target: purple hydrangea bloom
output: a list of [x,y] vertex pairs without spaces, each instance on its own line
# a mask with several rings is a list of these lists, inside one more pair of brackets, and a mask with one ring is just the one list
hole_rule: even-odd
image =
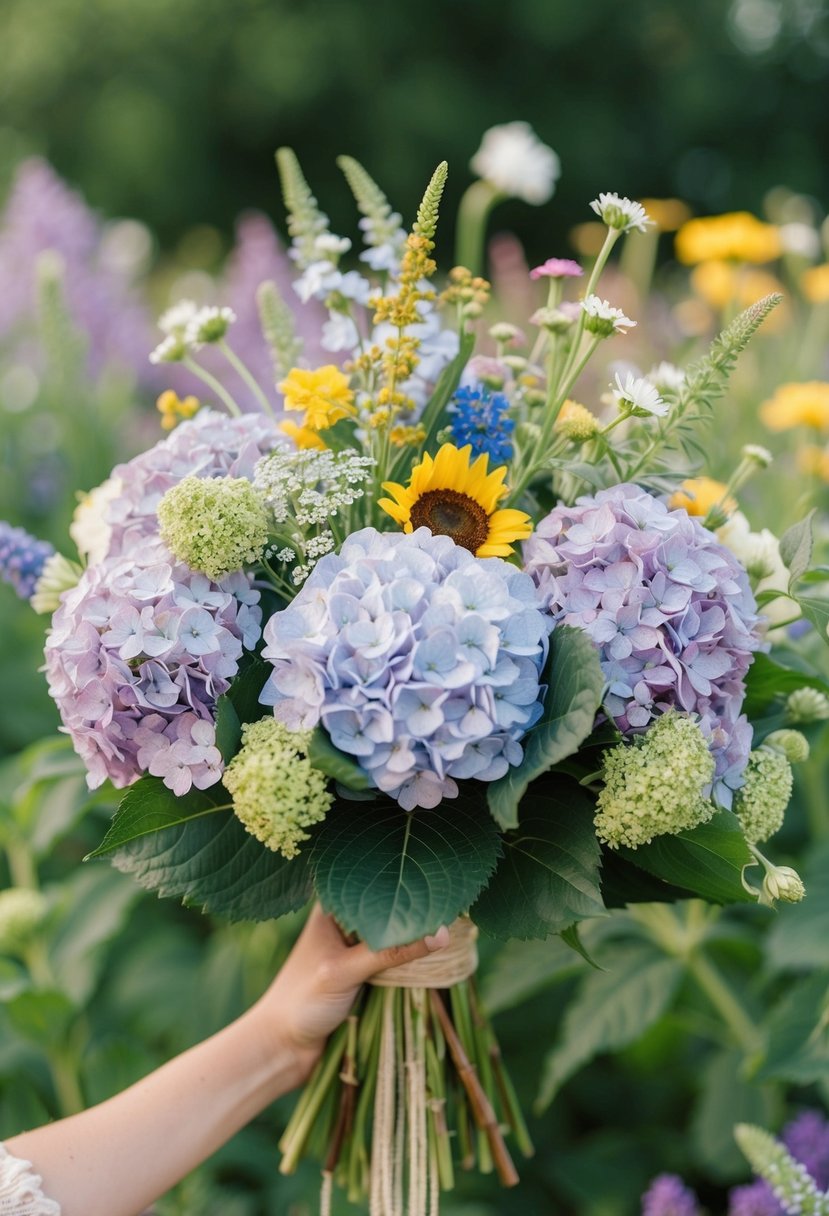
[[749,1184],[733,1188],[729,1192],[729,1198],[727,1216],[785,1216],[784,1210],[774,1195],[768,1183],[762,1179],[758,1179]]
[[158,388],[159,374],[147,361],[147,351],[153,344],[152,320],[132,284],[131,273],[106,258],[102,244],[105,228],[81,197],[68,187],[45,160],[34,158],[24,161],[17,170],[0,225],[0,336],[4,337],[30,325],[36,314],[37,259],[47,250],[57,252],[63,261],[66,299],[72,318],[87,337],[89,373],[95,377],[106,364],[115,363],[130,369],[140,383]]
[[584,629],[596,644],[608,685],[603,708],[625,734],[644,729],[654,717],[672,708],[697,715],[716,761],[715,793],[722,805],[730,806],[734,789],[739,788],[751,745],[752,730],[741,712],[747,672],[754,652],[762,645],[756,605],[746,573],[735,557],[683,509],[673,509],[636,485],[624,484],[578,499],[573,507],[558,505],[540,524],[524,546],[525,567],[541,589],[554,619]]
[[238,571],[217,583],[177,562],[160,541],[147,540],[127,555],[109,558],[86,569],[77,586],[65,594],[53,619],[45,650],[47,682],[75,748],[86,764],[89,788],[95,788],[108,778],[120,788],[147,772],[159,776],[178,796],[194,785],[204,789],[218,781],[223,767],[215,742],[214,712],[217,698],[229,688],[244,651],[252,649],[261,637],[259,597],[248,576]]
[[23,529],[12,525],[5,521],[0,521],[0,579],[11,585],[21,599],[28,599],[32,596],[46,560],[55,552],[53,546],[47,542],[37,539]]
[[695,1195],[677,1175],[663,1174],[656,1177],[642,1197],[641,1216],[699,1216],[699,1205]]
[[119,493],[106,507],[106,522],[111,530],[106,557],[129,553],[147,538],[158,536],[157,507],[165,492],[188,475],[212,478],[225,476],[252,478],[256,462],[276,446],[287,442],[272,420],[252,413],[235,419],[220,412],[203,409],[192,419],[181,423],[164,439],[130,461],[115,467],[111,476],[120,482]]
[[458,794],[456,779],[495,780],[523,758],[519,739],[538,719],[542,711],[539,675],[546,654],[549,623],[531,579],[501,559],[478,559],[446,537],[421,528],[411,534],[381,533],[369,527],[348,537],[339,554],[323,556],[291,605],[266,622],[264,655],[275,667],[260,697],[288,727],[312,727],[320,721],[337,747],[357,759],[375,787],[391,795],[406,809],[433,806]]

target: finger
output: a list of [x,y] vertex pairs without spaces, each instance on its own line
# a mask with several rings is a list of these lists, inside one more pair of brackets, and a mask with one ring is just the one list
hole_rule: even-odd
[[354,982],[364,982],[381,971],[417,960],[445,947],[449,941],[449,932],[447,926],[441,926],[435,933],[408,945],[391,947],[374,952],[363,942],[349,948],[344,958],[344,962]]

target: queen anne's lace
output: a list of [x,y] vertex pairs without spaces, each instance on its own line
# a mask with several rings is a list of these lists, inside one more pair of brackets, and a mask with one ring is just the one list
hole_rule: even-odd
[[10,1154],[4,1145],[0,1144],[0,1216],[60,1216],[61,1210],[57,1202],[48,1198],[43,1194],[41,1177],[32,1172],[31,1163]]

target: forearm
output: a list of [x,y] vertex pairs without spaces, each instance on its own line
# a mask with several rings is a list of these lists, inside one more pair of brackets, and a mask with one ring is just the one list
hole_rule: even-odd
[[65,1216],[135,1216],[183,1177],[277,1097],[301,1083],[311,1062],[284,1044],[276,1033],[269,1032],[256,1006],[237,1021],[120,1094],[83,1113],[18,1136],[7,1142],[10,1153],[30,1160],[43,1178],[44,1192],[60,1203]]

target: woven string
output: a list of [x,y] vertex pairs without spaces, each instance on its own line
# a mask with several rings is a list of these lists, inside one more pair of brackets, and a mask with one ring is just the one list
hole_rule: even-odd
[[374,986],[409,988],[448,988],[469,978],[477,970],[478,958],[476,946],[477,928],[468,918],[463,917],[456,920],[449,928],[450,939],[448,945],[434,953],[408,963],[386,969],[369,980]]

